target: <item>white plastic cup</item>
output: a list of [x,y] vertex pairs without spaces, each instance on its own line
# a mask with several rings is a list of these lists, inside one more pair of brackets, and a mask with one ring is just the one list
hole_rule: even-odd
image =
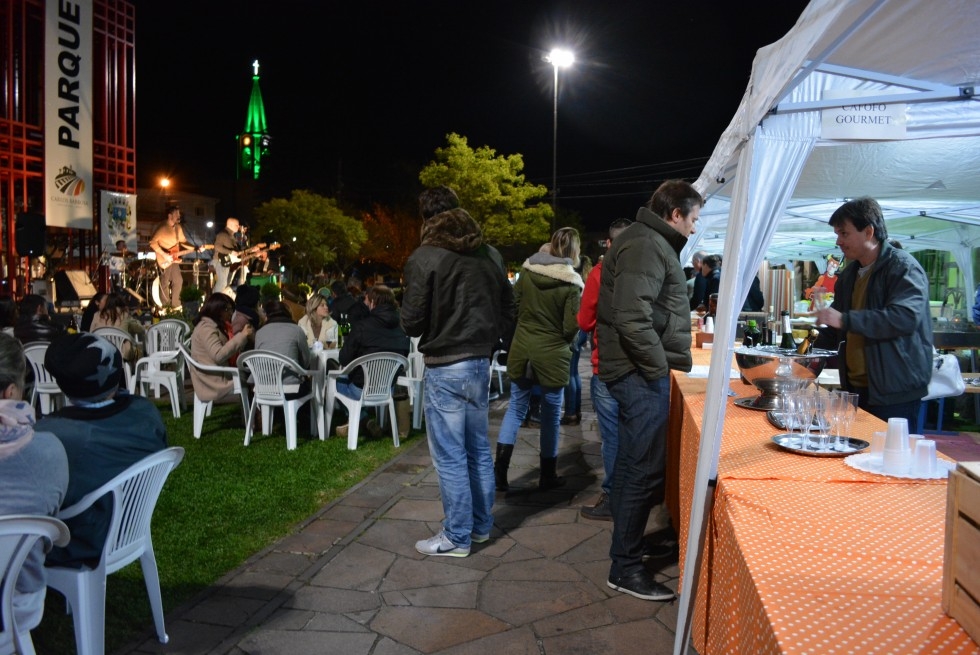
[[885,450],[895,450],[910,451],[909,443],[908,420],[901,418],[889,418],[886,436]]
[[714,324],[713,317],[710,316],[705,319],[705,333],[709,334],[713,334],[714,330]]
[[880,431],[873,434],[869,451],[870,459],[880,465],[882,464],[883,454],[886,437],[886,432]]
[[936,458],[936,444],[934,440],[920,439],[916,439],[915,448],[913,452],[911,468],[911,474],[920,477],[926,478],[935,477],[937,465]]
[[908,475],[911,464],[912,454],[909,446],[908,429],[908,423],[906,419],[898,418],[889,418],[882,460],[882,472],[889,475]]

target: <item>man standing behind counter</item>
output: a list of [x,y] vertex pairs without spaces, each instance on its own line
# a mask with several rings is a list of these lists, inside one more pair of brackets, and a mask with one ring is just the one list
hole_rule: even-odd
[[681,180],[668,180],[658,188],[645,206],[640,208],[635,221],[615,238],[603,261],[596,326],[599,346],[599,374],[619,408],[618,431],[619,443],[614,464],[610,508],[614,524],[610,549],[611,565],[607,586],[643,600],[660,601],[673,600],[674,592],[653,579],[642,563],[643,535],[652,507],[664,499],[670,369],[690,371],[692,365],[689,309],[686,278],[678,257],[693,232],[704,200],[691,184]]
[[850,263],[839,276],[832,305],[817,312],[817,323],[825,325],[815,345],[838,350],[841,387],[859,395],[859,407],[884,420],[894,417],[907,418],[911,433],[919,432],[918,417],[921,398],[926,395],[931,373],[933,341],[926,274],[918,262],[908,253],[890,245],[880,205],[872,198],[864,197],[847,202],[835,211],[829,221],[837,236],[837,245]]

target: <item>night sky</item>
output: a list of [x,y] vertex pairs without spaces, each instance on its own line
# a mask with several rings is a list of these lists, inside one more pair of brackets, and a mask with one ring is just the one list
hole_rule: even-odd
[[[258,59],[272,150],[263,174],[260,195],[285,197],[294,188],[306,188],[364,208],[375,202],[410,205],[420,188],[417,175],[452,130],[468,137],[471,146],[488,145],[502,154],[523,153],[528,180],[551,186],[553,69],[542,57],[554,46],[570,47],[577,54],[575,67],[560,72],[558,168],[561,207],[579,211],[589,227],[601,227],[617,216],[631,216],[660,180],[670,177],[695,178],[730,120],[746,87],[755,50],[783,36],[807,4],[798,0],[743,2],[576,1],[434,2],[239,1],[233,4],[183,0],[137,0],[137,145],[139,186],[152,188],[161,175],[170,175],[178,189],[225,198],[234,179],[235,137],[244,127],[254,59]],[[218,206],[219,217],[231,212],[227,200]]]

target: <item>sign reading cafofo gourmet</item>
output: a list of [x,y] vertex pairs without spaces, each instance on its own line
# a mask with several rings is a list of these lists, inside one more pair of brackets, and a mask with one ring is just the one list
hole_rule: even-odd
[[45,215],[47,225],[85,229],[93,229],[94,221],[93,190],[93,129],[92,0],[47,0],[46,4],[45,63],[45,119],[44,148],[45,174]]

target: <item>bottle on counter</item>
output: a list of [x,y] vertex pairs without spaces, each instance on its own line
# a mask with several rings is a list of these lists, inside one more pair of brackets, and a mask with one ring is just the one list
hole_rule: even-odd
[[781,340],[779,346],[782,349],[796,350],[797,346],[793,337],[792,327],[789,312],[784,309],[781,313],[781,332],[782,330]]
[[774,308],[771,304],[768,308],[767,318],[762,330],[762,340],[761,345],[776,345],[777,341],[775,336],[776,332],[777,322]]
[[814,343],[819,335],[819,331],[812,327],[797,348],[797,354],[802,355],[808,355],[812,349]]
[[78,325],[76,321],[75,314],[71,312],[70,319],[68,324],[67,329],[68,334],[77,334],[79,331]]
[[749,319],[744,330],[742,343],[743,347],[753,347],[762,345],[762,334],[757,325],[756,321],[752,319]]

